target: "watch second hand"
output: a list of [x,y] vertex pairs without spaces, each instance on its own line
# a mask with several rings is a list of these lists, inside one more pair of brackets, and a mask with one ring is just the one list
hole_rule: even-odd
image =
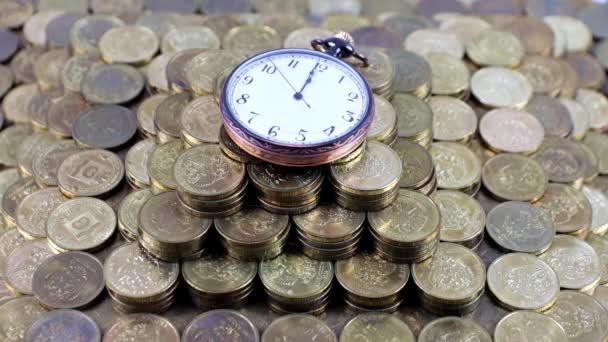
[[[281,76],[294,91],[294,92],[298,93],[296,89],[295,88],[284,75],[281,71],[271,59],[269,59],[270,63],[274,66]],[[302,98],[301,98],[308,108],[311,108],[311,106]]]

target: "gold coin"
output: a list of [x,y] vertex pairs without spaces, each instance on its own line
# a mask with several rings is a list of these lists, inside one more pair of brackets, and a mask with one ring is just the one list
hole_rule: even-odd
[[569,52],[583,52],[588,50],[593,44],[592,34],[588,27],[579,19],[563,15],[551,15],[543,18],[543,21],[555,31],[559,32],[563,35],[565,43],[565,49]]
[[197,260],[184,262],[182,266],[182,274],[188,286],[199,292],[215,296],[223,294],[232,293],[236,292],[245,288],[253,282],[257,273],[257,264],[254,262],[247,262],[239,261],[223,255],[217,255],[209,254]]
[[464,47],[463,45],[456,35],[436,29],[419,29],[408,35],[404,42],[404,49],[424,56],[430,53],[445,53],[461,60],[464,55]]
[[461,144],[449,142],[435,142],[431,147],[430,151],[435,167],[438,184],[438,188],[457,190],[472,186],[480,181],[481,175],[481,162],[473,152],[467,147]]
[[170,61],[177,53],[171,53],[167,54],[162,54],[155,57],[150,63],[146,65],[146,78],[149,85],[156,89],[160,91],[167,92],[171,90],[169,82],[167,76],[167,68]]
[[274,214],[259,208],[251,208],[239,212],[232,216],[215,220],[215,225],[217,230],[221,237],[230,243],[245,248],[247,247],[254,248],[267,245],[277,241],[277,237],[288,228],[289,218],[287,215],[280,215]]
[[2,271],[3,278],[10,292],[15,296],[22,294],[27,295],[33,293],[32,289],[34,272],[43,262],[54,255],[46,240],[41,239],[28,241],[12,251],[6,258]]
[[[199,95],[209,95],[213,94],[213,88],[216,78],[227,68],[235,66],[245,59],[243,55],[232,51],[220,50],[207,50],[195,55],[191,58],[183,65],[183,69],[186,73],[185,77],[188,84],[192,91]],[[224,49],[229,49],[225,44]],[[245,39],[252,39],[250,37]],[[235,29],[240,29],[241,27]]]
[[528,311],[519,311],[509,314],[499,321],[494,332],[494,342],[506,342],[514,340],[523,335],[535,340],[540,340],[547,338],[554,342],[565,342],[569,341],[564,329],[556,320],[544,314]]
[[108,63],[119,63],[138,64],[150,61],[157,51],[159,47],[159,42],[155,33],[147,27],[141,26],[119,26],[110,29],[103,34],[99,40],[98,46],[104,61]]
[[368,58],[370,65],[365,68],[358,69],[368,82],[373,92],[377,94],[382,92],[391,87],[395,76],[395,71],[390,57],[386,54],[376,49],[366,49],[364,48],[359,51]]
[[596,189],[587,186],[583,186],[581,190],[591,205],[592,211],[591,232],[598,235],[604,235],[608,229],[608,213],[605,208],[608,208],[608,197],[602,192]]
[[261,342],[270,342],[282,339],[295,342],[303,342],[317,340],[314,342],[338,342],[335,334],[327,324],[321,320],[312,316],[303,314],[291,314],[277,319],[270,324],[264,331],[261,338]]
[[496,152],[504,152],[530,154],[536,151],[541,147],[545,134],[545,130],[541,122],[534,116],[526,111],[504,108],[489,111],[485,114],[480,121],[479,126],[479,131],[482,138],[489,148]]
[[335,241],[341,241],[346,237],[350,237],[361,228],[365,219],[366,214],[345,209],[333,203],[319,206],[306,214],[293,216],[293,220],[300,231],[308,237],[315,240],[320,240],[328,242]]
[[584,106],[588,112],[590,117],[590,128],[597,130],[602,130],[608,127],[608,100],[605,96],[594,90],[584,89],[580,88],[576,94],[576,100]]
[[550,218],[557,232],[564,234],[570,234],[584,231],[588,231],[591,227],[592,217],[592,207],[582,192],[568,185],[551,183],[548,186],[542,198],[533,205],[542,210],[546,216]]
[[397,117],[395,111],[395,110],[389,101],[377,95],[374,95],[375,115],[370,128],[367,134],[367,139],[370,139],[378,141],[384,139],[393,132],[396,132]]
[[333,33],[332,31],[320,28],[309,27],[311,28],[301,28],[294,31],[288,34],[283,43],[284,48],[301,48],[312,49],[311,45],[311,41],[318,38],[323,37],[330,37]]
[[564,79],[561,65],[559,61],[550,57],[536,56],[526,56],[522,62],[518,69],[528,80],[532,86],[534,93],[547,94],[551,96],[555,96],[560,92]]
[[220,130],[223,124],[222,115],[219,107],[212,96],[203,96],[192,101],[183,109],[181,117],[181,125],[182,129],[181,134],[186,142],[192,145],[199,145],[205,143],[219,143]]
[[[599,301],[589,295],[576,291],[571,291],[563,290],[560,293],[554,306],[549,310],[545,314],[554,319],[564,328],[569,341],[596,341],[604,339],[608,336],[608,315],[606,310]],[[580,324],[582,317],[594,317],[594,320],[590,320],[583,330]]]
[[157,105],[154,115],[154,125],[156,132],[158,143],[166,143],[172,140],[180,138],[181,122],[181,118],[183,110],[188,104],[191,98],[190,94],[185,92],[170,95]]
[[29,104],[40,92],[36,84],[26,84],[24,85],[20,85],[10,90],[5,96],[2,102],[2,108],[5,117],[9,122],[18,123],[30,123],[31,115],[29,111]]
[[514,154],[500,154],[490,159],[484,166],[482,173],[482,181],[485,187],[495,196],[502,200],[513,201],[525,201],[534,202],[542,198],[547,188],[548,179],[541,165],[531,158]]
[[490,66],[515,67],[520,64],[525,54],[524,47],[519,39],[510,32],[489,29],[483,31],[476,35],[467,43],[466,48],[467,56],[476,64],[480,66]]
[[169,191],[177,188],[177,184],[174,176],[173,169],[176,160],[184,149],[183,141],[175,140],[157,146],[149,157],[147,167],[151,183],[156,190],[161,191]]
[[456,317],[443,317],[435,320],[427,324],[422,330],[419,335],[418,342],[428,342],[437,341],[444,336],[452,336],[457,341],[465,341],[470,338],[480,342],[491,342],[492,339],[486,330],[474,321],[471,319]]
[[441,218],[440,241],[457,243],[468,246],[470,242],[478,239],[482,236],[486,222],[486,215],[484,210],[480,203],[472,197],[461,192],[446,190],[440,190],[432,197],[439,209]]
[[433,113],[433,139],[443,141],[452,141],[456,142],[469,139],[473,136],[477,129],[477,116],[471,107],[463,101],[451,97],[443,96],[434,96],[429,99],[428,103]]
[[287,13],[278,11],[273,13],[262,14],[260,18],[256,22],[257,25],[261,25],[271,27],[273,28],[284,38],[290,33],[298,29],[305,28],[309,26],[309,22],[306,17],[300,14],[294,13]]
[[247,25],[233,28],[223,37],[222,46],[225,49],[240,50],[249,50],[253,52],[261,52],[269,50],[277,49],[282,47],[282,40],[280,34],[273,28],[265,26],[257,26]]
[[127,180],[131,186],[138,188],[142,188],[150,185],[150,178],[147,167],[149,158],[156,146],[155,140],[149,138],[141,141],[132,146],[127,153],[125,159],[125,172]]
[[595,251],[599,258],[602,266],[602,275],[600,285],[605,285],[608,281],[608,267],[606,263],[608,256],[608,239],[602,236],[600,236],[595,234],[591,234],[587,237],[586,241]]
[[430,180],[434,173],[434,168],[432,158],[428,151],[418,144],[410,141],[406,139],[400,138],[392,147],[399,156],[402,163],[402,171],[399,186],[402,188],[417,188],[422,186]]
[[57,183],[62,193],[68,197],[89,197],[100,196],[108,193],[117,187],[124,177],[124,168],[122,160],[114,153],[104,150],[86,150],[73,154],[64,159],[57,171]]
[[474,73],[471,79],[471,90],[474,96],[484,105],[488,107],[500,107],[523,108],[531,98],[533,93],[532,85],[524,75],[517,71],[500,67],[487,67],[481,69]]
[[414,138],[431,131],[433,124],[433,114],[431,109],[426,102],[414,96],[405,94],[396,94],[391,101],[397,115],[397,120],[398,136],[406,138]]
[[571,98],[575,97],[576,93],[578,89],[578,76],[575,69],[570,65],[563,60],[560,60],[560,62],[564,79],[560,92],[561,97]]
[[138,235],[139,215],[141,208],[149,198],[153,196],[152,191],[148,188],[143,188],[145,189],[138,190],[131,193],[123,199],[117,211],[117,217],[118,227],[121,233],[130,241],[137,240]]
[[180,26],[172,29],[162,37],[161,50],[163,54],[186,50],[194,48],[215,49],[220,49],[220,38],[209,28],[202,26]]
[[114,27],[124,26],[125,24],[122,20],[116,17],[108,15],[94,15],[81,18],[73,24],[70,30],[70,44],[73,49],[75,54],[86,55],[99,55],[100,53],[98,45],[100,39],[106,31]]
[[349,14],[343,13],[345,14],[331,14],[326,16],[321,23],[321,29],[328,30],[334,32],[344,31],[345,32],[349,32],[361,27],[367,26],[372,24],[371,20],[367,17]]
[[480,33],[490,30],[492,26],[485,20],[479,17],[471,16],[461,16],[460,15],[441,21],[439,26],[440,30],[455,34],[466,48],[468,53],[468,44]]
[[17,208],[24,198],[36,191],[38,189],[32,177],[28,177],[26,178],[22,178],[16,181],[6,189],[2,198],[2,215],[7,226],[12,227],[16,226],[16,216]]
[[414,334],[405,322],[395,316],[384,313],[365,313],[355,317],[346,324],[340,336],[340,342],[355,341],[359,339],[386,341],[391,341],[412,342],[416,340]]
[[27,176],[32,176],[32,165],[34,157],[38,153],[51,143],[57,140],[56,138],[48,132],[38,132],[40,133],[35,133],[27,137],[18,145],[16,155],[17,163],[22,175]]
[[80,149],[73,140],[59,140],[49,144],[35,155],[32,162],[32,173],[37,185],[40,187],[44,187],[57,186],[57,172],[60,165],[68,156],[81,151]]
[[33,132],[30,126],[25,124],[15,124],[0,131],[0,152],[0,164],[9,167],[18,165],[16,148],[13,147],[16,146]]
[[599,161],[599,173],[603,175],[608,173],[608,156],[605,152],[608,147],[608,137],[600,133],[596,132],[589,132],[583,141],[596,155]]
[[17,228],[19,232],[30,240],[46,237],[46,222],[52,211],[58,206],[68,200],[57,188],[45,188],[34,192],[23,199],[17,208],[16,217]]
[[147,137],[156,137],[156,129],[154,125],[154,118],[157,107],[166,99],[168,95],[162,94],[156,94],[152,96],[145,99],[139,106],[137,110],[137,118],[138,128],[143,135]]
[[470,77],[468,69],[462,60],[460,59],[444,53],[429,53],[425,55],[425,57],[431,67],[432,73],[432,93],[435,95],[441,95],[456,96],[468,90]]
[[579,102],[575,100],[563,97],[559,99],[562,105],[564,105],[568,111],[570,115],[571,120],[573,124],[573,130],[570,136],[576,140],[582,140],[586,134],[590,127],[590,115],[586,108]]

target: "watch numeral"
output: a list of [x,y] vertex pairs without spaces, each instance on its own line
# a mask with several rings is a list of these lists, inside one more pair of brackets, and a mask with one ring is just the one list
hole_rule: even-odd
[[247,121],[250,125],[252,121],[252,120],[256,118],[258,116],[262,114],[258,113],[252,111],[249,113],[252,114],[252,117]]
[[295,60],[291,60],[288,65],[290,67],[295,69],[299,63],[299,61]]
[[339,83],[340,85],[345,78],[344,74],[339,80],[338,84]]
[[351,92],[348,95],[348,101],[353,102],[359,98],[359,95],[357,93]]
[[250,95],[246,94],[244,94],[235,101],[239,104],[243,104],[247,103],[247,102],[250,97]]
[[326,64],[319,64],[317,68],[318,71],[319,69],[319,72],[323,72],[327,70],[328,69],[328,65]]
[[342,117],[345,121],[350,122],[354,121],[354,117],[355,113],[350,111],[346,111],[348,112],[344,115]]
[[249,85],[253,82],[254,78],[251,76],[245,76],[243,79],[243,84],[248,85]]
[[304,134],[305,133],[309,132],[308,131],[301,129],[300,130],[298,134],[298,138],[297,136],[296,140],[301,142],[306,140],[306,138]]
[[280,128],[279,126],[273,126],[269,129],[268,134],[268,136],[272,137],[276,137]]
[[266,72],[268,74],[274,74],[277,70],[277,68],[273,65],[269,65],[267,64],[263,66],[262,72]]
[[322,131],[324,132],[329,136],[334,132],[335,128],[335,126],[332,126]]

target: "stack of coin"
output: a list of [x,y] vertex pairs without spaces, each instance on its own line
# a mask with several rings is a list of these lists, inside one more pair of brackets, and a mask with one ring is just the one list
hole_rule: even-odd
[[404,263],[419,262],[429,258],[434,254],[439,240],[440,222],[440,213],[438,207],[429,197],[414,191],[406,190],[399,190],[397,200],[392,205],[381,211],[368,213],[368,221],[375,250],[383,258],[393,262]]
[[402,163],[397,154],[390,147],[375,141],[369,141],[366,146],[364,154],[359,158],[347,163],[334,165],[330,165],[329,180],[335,194],[336,202],[341,206],[348,209],[358,211],[377,211],[387,207],[397,199],[399,188],[399,182],[402,170]]
[[482,164],[476,154],[467,146],[453,142],[434,142],[430,149],[430,153],[433,159],[437,175],[437,185],[439,189],[454,190],[463,192],[473,196],[478,192],[481,186]]
[[267,299],[271,309],[279,314],[294,313],[305,313],[317,315],[323,313],[328,306],[334,273],[334,268],[332,262],[318,261],[301,254],[291,253],[285,253],[274,259],[262,261],[259,266],[259,275],[267,295]]
[[423,100],[415,96],[406,94],[396,94],[391,101],[397,115],[397,128],[399,137],[406,138],[417,143],[426,148],[429,148],[433,139],[433,112],[427,103]]
[[484,228],[486,224],[486,214],[480,203],[471,196],[461,192],[448,190],[440,190],[432,197],[440,210],[441,218],[440,240],[443,242],[450,242],[457,243],[474,250],[481,244],[484,236]]
[[137,243],[133,242],[121,246],[114,250],[107,258],[104,264],[104,276],[108,292],[113,301],[113,308],[122,313],[146,312],[159,313],[168,310],[174,301],[174,293],[179,283],[179,264],[161,261],[151,256],[139,247]]
[[257,263],[239,261],[226,255],[210,254],[199,259],[182,263],[182,274],[193,302],[200,308],[208,309],[228,307],[236,307],[245,303],[253,290],[254,282],[257,272]]
[[288,168],[270,164],[254,164],[247,167],[250,180],[257,191],[257,198],[261,206],[268,211],[279,214],[291,214],[295,215],[304,213],[313,209],[319,204],[323,187],[324,174],[321,168]]
[[399,138],[392,147],[399,156],[402,163],[402,171],[399,183],[399,188],[412,190],[420,192],[426,195],[431,195],[437,190],[437,178],[435,173],[435,169],[432,158],[428,150],[423,147],[419,144],[404,138]]
[[484,263],[476,253],[467,248],[457,244],[441,242],[434,256],[420,263],[412,264],[412,277],[417,288],[420,301],[423,308],[432,313],[439,315],[465,315],[474,311],[477,307],[484,292],[486,277],[486,271]]
[[402,265],[386,261],[376,254],[364,251],[348,259],[336,262],[335,267],[336,278],[344,290],[344,299],[348,308],[356,312],[374,311],[393,312],[398,309],[403,300],[403,290],[410,276],[410,269],[408,265]]
[[[406,94],[414,96],[420,99],[424,99],[430,94],[432,86],[432,72],[429,64],[423,56],[403,49],[390,49],[388,53],[396,70],[395,89],[398,93]],[[407,21],[408,18],[422,18],[425,22],[427,19],[423,17],[413,16],[409,16],[405,17],[405,21],[401,21],[404,17],[391,13],[393,18],[387,20],[395,23],[394,25],[400,27],[407,27],[407,30],[413,29]],[[421,24],[412,24],[416,26]],[[407,31],[408,34],[413,31]]]
[[395,74],[396,71],[390,58],[387,54],[376,49],[363,48],[361,52],[363,54],[368,58],[370,64],[368,67],[359,69],[369,84],[374,94],[389,100],[392,98],[395,92],[394,84]]
[[204,251],[209,229],[212,224],[212,220],[191,215],[181,204],[175,191],[170,191],[156,195],[148,199],[141,208],[139,213],[138,236],[139,244],[155,257],[167,261],[175,261],[199,257]]
[[229,217],[215,219],[215,227],[222,244],[230,256],[237,259],[247,261],[260,260],[273,258],[282,253],[287,243],[290,229],[289,216],[271,213],[261,208],[247,208]]
[[243,206],[248,183],[246,177],[244,164],[229,158],[223,153],[218,145],[207,144],[191,148],[182,153],[176,160],[173,171],[177,186],[177,195],[183,207],[192,215],[205,218],[224,217],[231,215],[239,211]]
[[355,254],[359,245],[364,227],[365,213],[352,211],[343,208],[333,203],[319,206],[306,214],[294,216],[293,221],[296,227],[297,237],[302,253],[312,258],[326,261],[337,260],[347,258]]
[[395,111],[391,103],[387,100],[377,95],[374,95],[375,115],[367,135],[367,139],[374,140],[389,145],[394,144],[398,137],[397,124],[397,119]]

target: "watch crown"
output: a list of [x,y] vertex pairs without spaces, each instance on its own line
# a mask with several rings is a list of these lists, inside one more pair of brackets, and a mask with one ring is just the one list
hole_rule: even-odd
[[334,34],[334,37],[344,40],[349,43],[349,44],[354,45],[354,40],[352,36],[348,33],[343,31],[341,31]]

